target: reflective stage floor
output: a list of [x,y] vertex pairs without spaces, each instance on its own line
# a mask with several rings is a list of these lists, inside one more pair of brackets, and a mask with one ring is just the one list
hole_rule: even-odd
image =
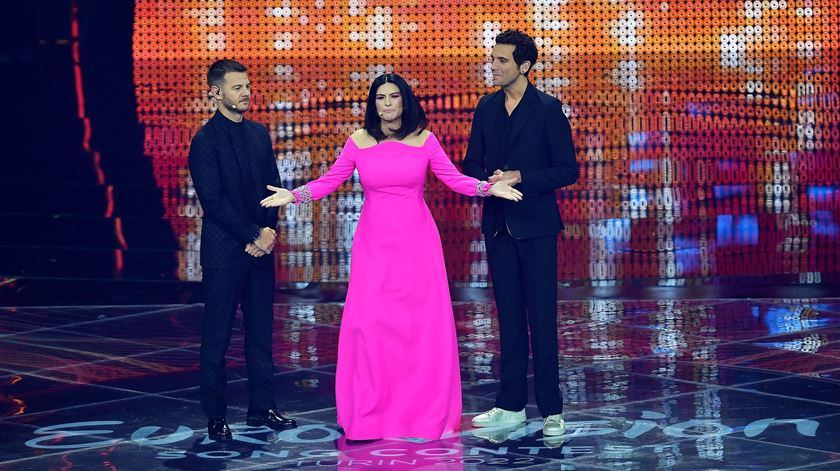
[[560,324],[561,385],[566,405],[567,435],[545,439],[532,397],[527,424],[509,429],[471,429],[469,418],[493,405],[500,359],[494,305],[486,303],[455,303],[465,401],[461,435],[429,443],[400,438],[360,444],[346,444],[335,424],[334,376],[341,303],[276,305],[275,386],[280,408],[298,419],[299,428],[279,433],[244,425],[246,394],[241,328],[234,335],[228,358],[230,414],[236,437],[226,444],[207,440],[197,393],[201,305],[0,308],[0,470],[60,470],[383,469],[481,469],[504,468],[575,470],[840,469],[840,299],[705,300],[564,301],[557,305]]

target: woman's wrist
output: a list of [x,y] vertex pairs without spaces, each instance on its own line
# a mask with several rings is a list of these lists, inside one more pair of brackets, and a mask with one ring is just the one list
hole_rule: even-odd
[[292,203],[297,204],[308,203],[312,201],[312,195],[310,190],[307,185],[303,185],[298,187],[291,191],[291,192],[295,199]]

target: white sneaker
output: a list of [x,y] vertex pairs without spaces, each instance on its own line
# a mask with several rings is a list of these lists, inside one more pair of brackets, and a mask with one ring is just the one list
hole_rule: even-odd
[[557,436],[565,434],[565,423],[562,414],[553,414],[555,415],[550,415],[544,419],[543,436]]
[[477,427],[504,426],[511,426],[526,422],[525,408],[520,411],[510,411],[496,407],[494,407],[486,412],[475,416],[472,420],[472,426]]

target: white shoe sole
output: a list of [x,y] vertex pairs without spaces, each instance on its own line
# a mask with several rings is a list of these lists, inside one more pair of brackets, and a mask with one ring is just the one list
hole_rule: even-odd
[[551,436],[552,437],[561,436],[565,434],[565,430],[563,430],[559,433],[551,432],[549,432],[544,429],[543,431],[543,435],[547,437]]
[[502,421],[484,422],[477,422],[474,420],[471,422],[474,427],[493,427],[497,426],[501,427],[514,426],[526,422],[526,418],[518,418],[514,419],[510,419]]

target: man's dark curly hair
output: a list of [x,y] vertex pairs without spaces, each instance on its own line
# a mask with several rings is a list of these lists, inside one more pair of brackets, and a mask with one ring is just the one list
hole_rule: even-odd
[[527,61],[530,63],[529,69],[525,73],[526,77],[536,62],[538,54],[537,48],[533,39],[529,36],[521,31],[509,29],[497,35],[495,39],[496,44],[503,44],[516,46],[513,52],[514,60],[518,66]]

